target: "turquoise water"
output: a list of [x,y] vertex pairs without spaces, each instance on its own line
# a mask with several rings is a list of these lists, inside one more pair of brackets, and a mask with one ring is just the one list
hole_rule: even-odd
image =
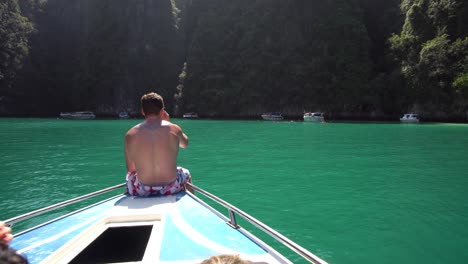
[[[190,146],[180,151],[179,165],[190,169],[195,184],[224,199],[264,222],[330,263],[467,263],[468,257],[468,124],[432,124],[406,125],[395,123],[333,123],[317,124],[294,122],[189,120],[172,120],[183,127],[190,139]],[[102,120],[76,121],[49,119],[0,119],[0,192],[1,198],[0,219],[6,219],[26,212],[123,182],[125,170],[122,142],[126,131],[141,120]],[[294,254],[284,251],[297,263],[303,263]]]

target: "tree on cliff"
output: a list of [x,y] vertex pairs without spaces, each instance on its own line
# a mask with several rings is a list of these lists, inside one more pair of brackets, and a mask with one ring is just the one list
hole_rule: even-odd
[[373,99],[368,96],[370,87],[367,85],[372,65],[369,54],[370,42],[363,18],[363,9],[357,1],[322,1],[306,0],[298,1],[282,0],[246,2],[242,1],[231,1],[193,0],[188,25],[187,74],[184,86],[185,103],[190,107],[208,115],[256,115],[262,111],[280,110],[294,114],[302,113],[303,109],[312,110],[319,109],[337,112],[355,112],[366,111],[372,108]]
[[15,93],[11,89],[11,84],[15,77],[18,70],[22,67],[24,58],[28,55],[29,50],[28,41],[28,35],[33,29],[32,23],[25,17],[22,14],[17,0],[3,0],[0,4],[0,96]]
[[62,0],[49,0],[41,2],[41,12],[34,13],[34,21],[37,27],[37,32],[32,40],[33,46],[26,69],[22,73],[22,81],[14,83],[17,87],[36,97],[32,102],[35,112],[44,115],[55,115],[61,111],[70,111],[88,109],[102,115],[115,115],[123,109],[134,114],[138,113],[138,100],[142,93],[155,89],[166,98],[168,105],[172,104],[174,90],[177,83],[178,72],[183,61],[183,40],[178,28],[178,11],[174,1],[144,0],[129,1],[125,0],[82,0],[78,1]]
[[[204,116],[257,116],[264,111],[282,111],[286,114],[299,116],[303,111],[320,111],[343,116],[397,115],[416,103],[427,110],[462,113],[468,104],[465,91],[468,60],[468,4],[461,0],[269,0],[265,1],[191,0],[79,0],[4,0],[1,5],[0,44],[0,89],[34,96],[34,100],[23,104],[38,110],[33,112],[41,114],[55,114],[59,111],[89,109],[104,114],[112,114],[122,110],[137,111],[138,98],[142,93],[155,89],[165,97],[170,110],[177,108],[180,114],[187,111],[195,111]],[[34,22],[35,32],[28,41],[27,37],[32,28],[30,20]],[[29,42],[31,51],[24,61],[28,48]],[[25,61],[23,71],[17,71]]]
[[406,16],[405,21],[400,34],[392,36],[391,41],[393,51],[401,66],[401,70],[407,81],[408,105],[417,104],[427,112],[450,112],[458,109],[453,109],[454,103],[459,95],[453,87],[460,87],[453,82],[467,73],[468,55],[468,4],[462,0],[440,0],[436,1],[424,0],[403,0],[400,8]]

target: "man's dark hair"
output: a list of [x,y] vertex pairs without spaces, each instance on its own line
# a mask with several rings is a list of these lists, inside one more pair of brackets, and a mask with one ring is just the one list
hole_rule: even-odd
[[153,92],[143,95],[141,99],[141,106],[143,111],[145,115],[152,114],[158,114],[164,107],[164,103],[163,98],[158,94]]
[[28,260],[23,256],[19,254],[13,249],[4,241],[0,239],[0,264],[28,264]]

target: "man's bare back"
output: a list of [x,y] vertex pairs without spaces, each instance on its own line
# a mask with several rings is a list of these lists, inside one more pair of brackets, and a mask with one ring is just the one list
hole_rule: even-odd
[[139,181],[144,184],[154,186],[167,184],[175,181],[177,172],[177,158],[179,147],[185,148],[188,144],[188,137],[184,134],[179,126],[169,122],[169,116],[163,109],[164,113],[157,115],[146,116],[144,122],[135,126],[128,131],[125,137],[125,153],[128,172],[137,172]]

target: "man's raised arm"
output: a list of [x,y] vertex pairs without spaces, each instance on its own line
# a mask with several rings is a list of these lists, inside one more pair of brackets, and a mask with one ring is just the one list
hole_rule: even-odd
[[126,135],[125,137],[124,144],[125,159],[126,161],[127,172],[135,172],[136,170],[136,168],[135,163],[131,157],[130,152],[130,145],[132,140],[132,136],[130,130]]
[[178,133],[179,141],[179,147],[184,148],[186,148],[187,147],[189,142],[188,141],[188,137],[185,133],[184,134],[180,128],[180,132]]

